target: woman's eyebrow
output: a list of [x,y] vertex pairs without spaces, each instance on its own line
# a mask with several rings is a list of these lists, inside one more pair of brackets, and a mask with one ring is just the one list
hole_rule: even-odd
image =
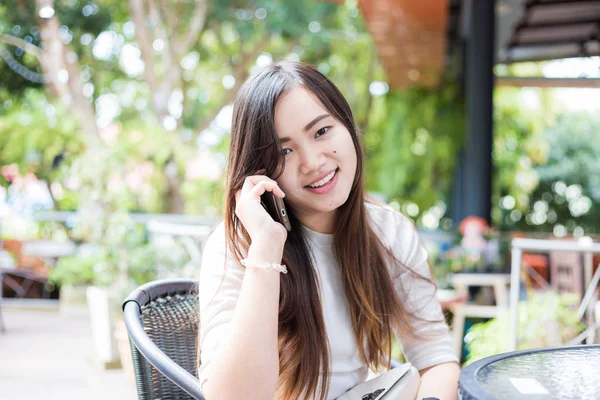
[[310,122],[304,127],[304,130],[305,132],[311,129],[315,124],[321,120],[330,116],[329,114],[324,114],[319,116],[318,116]]
[[[306,132],[310,130],[313,126],[321,120],[331,116],[328,114],[323,114],[318,116],[311,121],[304,127],[304,131]],[[282,144],[287,142],[291,140],[289,137],[282,137],[284,138],[279,138],[279,142]]]

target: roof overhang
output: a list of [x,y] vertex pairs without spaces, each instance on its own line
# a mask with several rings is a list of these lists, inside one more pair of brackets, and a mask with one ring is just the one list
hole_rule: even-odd
[[[395,88],[402,88],[413,85],[434,86],[440,79],[446,67],[461,55],[463,45],[471,35],[469,23],[472,2],[489,0],[358,0],[358,6],[366,22],[367,28],[375,43],[380,61],[387,74],[389,85]],[[575,57],[600,56],[600,0],[496,0],[496,14],[495,63],[507,63],[561,59]],[[343,0],[322,0],[339,3]]]
[[372,36],[377,48],[379,58],[387,73],[390,86],[395,87],[403,87],[418,83],[419,85],[431,86],[437,83],[445,67],[448,17],[448,0],[429,0],[425,1],[405,0],[359,0],[358,5],[367,23],[368,31]]
[[501,63],[548,60],[577,57],[600,56],[600,0],[498,0],[496,13],[498,22],[497,47],[497,61]]

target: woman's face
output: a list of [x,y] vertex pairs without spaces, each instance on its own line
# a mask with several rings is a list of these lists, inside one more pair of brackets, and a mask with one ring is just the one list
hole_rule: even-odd
[[293,209],[297,218],[306,226],[318,232],[332,233],[336,209],[345,203],[348,198],[355,177],[357,166],[357,154],[350,133],[344,125],[335,119],[329,113],[311,93],[301,86],[296,86],[278,100],[275,110],[275,128],[284,152],[285,166],[283,174],[276,180],[286,195],[285,200]]

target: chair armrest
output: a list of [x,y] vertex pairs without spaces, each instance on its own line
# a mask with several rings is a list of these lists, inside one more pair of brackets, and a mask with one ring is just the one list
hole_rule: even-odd
[[128,333],[131,340],[135,346],[148,362],[167,378],[186,392],[196,400],[206,400],[201,390],[199,379],[191,374],[171,359],[149,338],[144,329],[140,320],[140,304],[134,300],[126,300],[123,305],[124,311],[124,318]]

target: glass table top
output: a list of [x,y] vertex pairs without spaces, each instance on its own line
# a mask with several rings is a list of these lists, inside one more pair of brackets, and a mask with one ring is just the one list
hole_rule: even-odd
[[510,353],[484,359],[465,368],[461,374],[461,394],[463,399],[596,399],[600,399],[600,346],[575,346],[567,347]]

